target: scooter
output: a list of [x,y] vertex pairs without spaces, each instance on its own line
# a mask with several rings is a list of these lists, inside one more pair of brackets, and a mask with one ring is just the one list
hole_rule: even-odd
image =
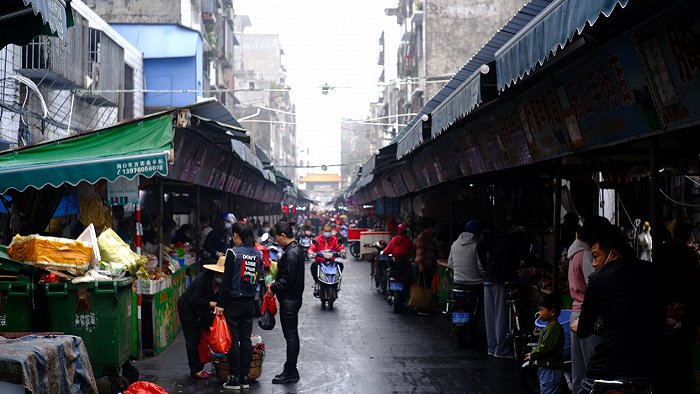
[[312,238],[311,234],[307,231],[304,231],[299,238],[299,245],[303,248],[304,260],[308,261],[309,258],[308,253],[310,247],[312,243]]
[[[564,363],[562,379],[560,386],[560,393],[572,393],[573,387],[571,357],[571,341],[570,332],[568,329],[571,310],[563,310],[558,319],[560,323],[564,326],[565,338],[565,344],[563,354]],[[523,363],[522,368],[522,374],[526,387],[534,393],[539,393],[539,381],[537,367],[537,362],[528,360]],[[538,318],[536,318],[531,342],[527,344],[533,350],[537,345],[537,341],[542,329],[547,324]]]
[[481,297],[476,293],[466,287],[458,285],[453,285],[449,292],[444,314],[448,317],[455,328],[455,332],[457,337],[458,345],[463,348],[467,347],[474,339],[474,333],[478,317],[478,312],[481,306],[479,301]]
[[399,313],[403,305],[406,301],[407,296],[411,282],[405,275],[406,269],[402,267],[400,262],[397,262],[393,255],[389,255],[387,260],[388,266],[387,271],[387,287],[390,293],[387,300],[392,307],[394,313]]
[[337,298],[342,278],[342,271],[336,259],[339,255],[336,251],[325,250],[317,252],[316,256],[322,258],[323,260],[319,261],[317,274],[318,272],[319,289],[318,293],[322,304],[322,309],[325,309],[327,304],[328,310],[333,310],[334,304]]

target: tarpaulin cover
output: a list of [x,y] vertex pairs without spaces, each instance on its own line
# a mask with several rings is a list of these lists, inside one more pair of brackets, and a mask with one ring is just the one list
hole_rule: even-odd
[[25,387],[32,393],[41,394],[48,394],[97,393],[96,384],[88,354],[82,339],[76,336],[66,335],[47,337],[27,336],[16,339],[0,339],[0,380]]

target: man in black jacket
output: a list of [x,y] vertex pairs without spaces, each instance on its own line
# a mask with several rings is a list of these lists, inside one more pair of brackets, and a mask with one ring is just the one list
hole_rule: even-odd
[[297,362],[300,346],[298,331],[298,313],[301,307],[304,288],[304,276],[305,272],[304,261],[304,251],[294,238],[294,230],[291,224],[284,222],[279,222],[274,227],[274,234],[278,244],[284,248],[284,252],[278,266],[278,272],[276,280],[269,285],[266,296],[276,295],[280,305],[280,321],[285,339],[287,343],[286,358],[283,372],[272,379],[273,384],[297,383],[299,379],[299,374],[297,368]]
[[604,342],[597,347],[588,364],[586,378],[582,381],[580,393],[590,393],[594,379],[607,379],[640,378],[655,380],[659,378],[659,364],[665,320],[662,299],[659,293],[661,275],[654,264],[636,259],[624,236],[613,225],[599,234],[592,243],[593,266],[597,271],[590,276],[579,319],[573,323],[572,330],[582,338],[586,338],[594,333],[602,332]]

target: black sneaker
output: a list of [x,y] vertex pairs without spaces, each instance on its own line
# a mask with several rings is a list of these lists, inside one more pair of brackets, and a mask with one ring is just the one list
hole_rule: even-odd
[[286,371],[281,374],[274,377],[272,381],[273,384],[283,384],[296,383],[299,381],[300,377],[298,371]]
[[249,384],[249,379],[247,375],[240,377],[240,388],[242,389],[246,389],[250,387]]
[[313,295],[314,297],[319,298],[319,288],[318,284],[315,284],[314,286]]
[[241,388],[240,378],[239,377],[230,375],[226,383],[222,384],[224,389],[236,390],[240,390]]

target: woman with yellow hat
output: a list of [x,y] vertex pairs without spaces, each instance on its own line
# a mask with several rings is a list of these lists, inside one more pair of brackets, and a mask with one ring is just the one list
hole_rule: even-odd
[[213,321],[215,307],[223,277],[225,257],[221,256],[216,264],[203,264],[204,271],[195,278],[187,289],[178,300],[178,311],[181,322],[191,376],[198,379],[205,379],[212,375],[209,371],[204,370],[204,363],[200,358],[198,350],[201,334],[201,330],[208,330]]

